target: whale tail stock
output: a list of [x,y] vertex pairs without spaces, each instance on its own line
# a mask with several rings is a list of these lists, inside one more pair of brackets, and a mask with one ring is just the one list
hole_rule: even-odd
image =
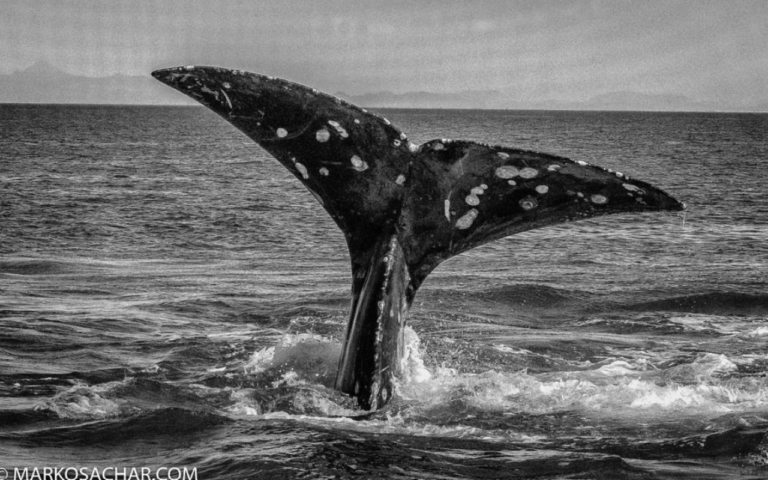
[[202,103],[226,119],[277,159],[317,198],[345,235],[352,262],[352,305],[335,387],[355,397],[362,409],[382,408],[393,394],[393,379],[402,372],[403,331],[408,310],[418,288],[430,272],[445,259],[492,240],[544,226],[611,213],[656,210],[683,210],[683,204],[651,185],[599,167],[553,155],[465,141],[435,140],[417,146],[385,119],[332,96],[285,80],[240,71],[211,67],[180,67],[154,71],[153,77]]

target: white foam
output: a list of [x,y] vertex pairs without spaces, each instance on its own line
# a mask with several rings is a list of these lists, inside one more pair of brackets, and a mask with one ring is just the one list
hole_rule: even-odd
[[275,353],[275,347],[265,347],[253,353],[249,361],[244,366],[245,373],[250,374],[259,373],[267,368],[271,363]]
[[738,370],[737,365],[729,359],[726,355],[720,354],[707,353],[700,356],[691,363],[674,366],[666,370],[662,373],[663,377],[680,383],[698,383],[708,381],[714,377],[721,376]]
[[762,326],[764,327],[759,327],[749,332],[748,335],[752,337],[759,336],[767,336],[768,334],[768,327]]
[[[727,355],[710,353],[699,354],[696,358],[664,368],[657,367],[673,357],[657,357],[640,350],[636,359],[617,355],[596,365],[586,362],[576,370],[541,373],[487,371],[479,374],[458,372],[455,368],[427,367],[419,336],[410,328],[406,328],[404,335],[403,377],[395,384],[401,404],[408,408],[386,418],[371,420],[378,431],[449,435],[489,435],[465,425],[438,426],[442,415],[454,419],[457,407],[468,419],[476,412],[501,412],[505,414],[546,414],[575,411],[588,417],[636,422],[664,418],[670,415],[706,415],[768,408],[768,379],[740,378],[732,376],[738,366]],[[340,346],[326,338],[303,334],[284,337],[280,345],[256,351],[249,362],[250,371],[284,365],[293,366],[274,379],[274,385],[295,388],[292,414],[260,411],[260,407],[247,398],[239,399],[229,411],[234,414],[257,415],[266,418],[315,418],[318,422],[323,415],[355,415],[361,413],[344,407],[342,396],[337,397],[328,390],[318,390],[305,366],[292,363],[294,359],[310,356],[325,362],[334,372]],[[418,424],[408,417],[413,410],[436,420],[427,425]],[[499,346],[496,350],[507,353],[524,353],[520,350]],[[682,318],[698,326],[701,319]],[[365,422],[356,422],[356,427],[365,428]]]
[[608,376],[634,375],[639,373],[634,367],[627,362],[618,360],[611,363],[598,368],[595,372]]
[[420,346],[420,340],[418,336],[411,327],[406,326],[404,330],[404,357],[401,364],[403,371],[403,381],[407,382],[422,383],[431,379],[432,375],[425,366],[421,353]]
[[457,402],[466,409],[520,413],[541,414],[575,410],[589,416],[643,418],[649,415],[665,415],[671,412],[693,414],[729,412],[768,406],[768,381],[762,380],[758,386],[750,379],[727,379],[738,367],[726,355],[707,353],[701,355],[692,362],[660,370],[649,368],[644,358],[636,361],[614,360],[596,369],[535,374],[525,372],[503,373],[492,371],[476,374],[459,373],[454,370],[437,368],[426,380],[403,382],[399,390],[404,399],[426,409],[444,410],[446,405]]
[[234,415],[257,416],[262,414],[261,409],[257,402],[254,401],[253,397],[253,393],[251,389],[240,389],[231,391],[231,398],[236,402],[225,410],[230,414]]
[[41,406],[56,413],[62,419],[102,419],[117,416],[120,412],[120,406],[118,402],[109,399],[103,396],[118,386],[124,386],[124,382],[109,382],[104,384],[92,386],[76,385],[62,392],[48,400]]
[[245,374],[257,374],[269,368],[292,362],[301,363],[305,360],[311,360],[325,364],[337,362],[340,351],[340,346],[329,338],[319,335],[307,333],[299,334],[284,334],[278,346],[265,347],[255,352],[244,366]]
[[712,331],[723,334],[732,334],[739,333],[734,329],[734,325],[725,318],[714,315],[702,314],[687,314],[684,316],[674,316],[669,318],[669,321],[682,326],[685,331]]

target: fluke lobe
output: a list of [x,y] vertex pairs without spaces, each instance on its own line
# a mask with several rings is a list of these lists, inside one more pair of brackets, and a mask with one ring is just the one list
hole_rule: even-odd
[[222,68],[189,66],[153,71],[153,77],[202,103],[241,130],[283,164],[317,198],[345,235],[352,262],[352,303],[335,388],[355,397],[364,410],[383,407],[393,395],[393,379],[402,372],[403,335],[407,314],[415,294],[427,275],[445,259],[487,242],[524,231],[573,220],[614,213],[659,210],[683,210],[682,204],[654,186],[606,169],[548,154],[472,142],[438,139],[417,146],[387,120],[334,97],[282,79]]

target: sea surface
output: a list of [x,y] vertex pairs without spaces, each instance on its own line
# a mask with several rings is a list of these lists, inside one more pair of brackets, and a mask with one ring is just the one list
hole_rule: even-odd
[[386,410],[367,415],[332,387],[348,312],[351,276],[343,235],[309,192],[275,160],[219,117],[201,107],[0,105],[0,469],[67,468],[194,468],[198,479],[330,478],[768,479],[768,114],[399,110],[379,110],[418,144],[435,138],[464,139],[548,152],[604,166],[657,185],[688,205],[686,212],[616,215],[533,231],[496,241],[446,261],[428,278],[416,297],[409,320],[410,374],[397,385],[397,397]]

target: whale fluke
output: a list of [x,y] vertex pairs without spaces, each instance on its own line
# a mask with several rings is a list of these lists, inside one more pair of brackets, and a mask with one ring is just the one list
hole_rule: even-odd
[[612,213],[684,209],[682,204],[659,189],[616,172],[554,155],[472,142],[436,139],[417,146],[385,119],[332,96],[285,80],[241,71],[212,67],[180,67],[154,71],[153,77],[202,103],[242,131],[278,160],[317,198],[345,235],[352,262],[352,305],[335,387],[355,397],[363,409],[381,408],[393,396],[393,379],[402,372],[403,329],[414,295],[428,274],[445,259],[495,239],[544,226]]

